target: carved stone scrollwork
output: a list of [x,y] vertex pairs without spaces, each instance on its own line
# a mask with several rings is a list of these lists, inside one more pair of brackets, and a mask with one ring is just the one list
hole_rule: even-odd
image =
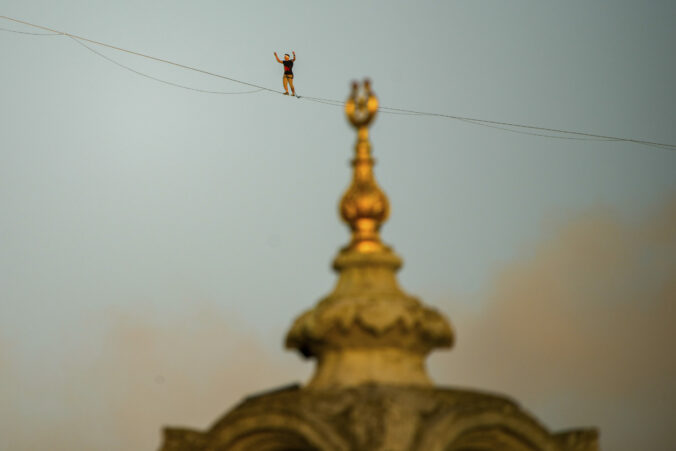
[[169,431],[163,451],[386,451],[598,451],[596,430],[579,430],[553,434],[509,399],[486,393],[445,388],[401,387],[367,384],[352,388],[309,390],[296,387],[266,393],[256,397],[250,397],[219,421],[208,431],[200,433],[183,430]]

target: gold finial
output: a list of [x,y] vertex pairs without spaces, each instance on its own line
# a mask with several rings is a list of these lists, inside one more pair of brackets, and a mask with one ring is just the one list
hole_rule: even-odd
[[373,166],[375,162],[371,155],[371,148],[368,135],[368,127],[374,119],[378,109],[378,100],[373,92],[369,81],[365,80],[361,87],[355,81],[352,86],[352,92],[345,105],[345,111],[349,121],[357,130],[357,141],[355,147],[356,154],[352,162],[354,169],[352,183],[343,196],[339,206],[342,219],[349,224],[352,231],[352,240],[347,248],[363,252],[376,252],[385,249],[380,239],[379,232],[380,227],[389,215],[389,203],[387,197],[377,184],[373,174]]

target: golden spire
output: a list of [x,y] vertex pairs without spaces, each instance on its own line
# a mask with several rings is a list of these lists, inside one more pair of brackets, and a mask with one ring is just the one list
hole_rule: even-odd
[[366,253],[381,251],[386,248],[380,240],[379,231],[381,225],[389,217],[389,203],[385,194],[380,188],[374,178],[373,169],[375,161],[371,156],[368,128],[374,119],[378,109],[378,100],[373,92],[369,81],[365,80],[361,88],[355,81],[352,86],[352,92],[345,105],[345,111],[349,121],[357,130],[357,141],[355,147],[355,158],[351,161],[354,171],[351,185],[344,194],[340,203],[340,213],[342,218],[350,227],[352,231],[352,239],[347,249]]

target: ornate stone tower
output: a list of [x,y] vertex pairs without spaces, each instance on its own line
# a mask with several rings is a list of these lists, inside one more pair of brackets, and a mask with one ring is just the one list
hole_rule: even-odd
[[315,374],[304,388],[296,385],[249,397],[204,432],[172,428],[165,429],[165,440],[161,450],[304,451],[490,451],[598,451],[596,430],[590,429],[551,433],[513,401],[501,396],[481,392],[435,387],[425,371],[425,358],[432,349],[453,345],[453,331],[444,316],[403,291],[397,283],[396,274],[403,261],[380,240],[379,229],[390,213],[388,199],[375,181],[368,130],[378,110],[378,102],[367,80],[361,87],[355,84],[345,106],[347,117],[357,131],[353,179],[340,204],[340,214],[352,231],[351,241],[338,254],[332,264],[339,277],[333,291],[314,307],[297,318],[286,338],[286,346],[318,361]]
[[286,347],[298,349],[305,357],[315,357],[318,362],[316,374],[307,386],[311,389],[350,387],[366,383],[375,383],[416,386],[431,386],[431,381],[425,371],[424,363],[426,355],[435,347],[450,347],[453,342],[453,333],[447,321],[442,315],[401,290],[394,275],[403,262],[390,248],[381,242],[379,229],[390,213],[388,199],[375,181],[368,129],[378,110],[378,102],[367,83],[360,92],[356,83],[346,105],[347,117],[357,130],[356,155],[352,162],[354,170],[352,182],[339,204],[342,219],[352,228],[351,242],[340,251],[332,266],[340,274],[335,289],[313,309],[300,315],[287,335]]

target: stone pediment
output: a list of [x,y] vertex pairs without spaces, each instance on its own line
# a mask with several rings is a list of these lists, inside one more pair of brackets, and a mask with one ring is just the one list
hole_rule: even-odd
[[578,430],[553,434],[511,400],[501,396],[480,392],[447,388],[387,386],[379,384],[367,384],[356,387],[331,390],[310,390],[294,386],[248,398],[204,433],[179,429],[165,430],[165,444],[161,451],[188,451],[217,450],[240,451],[354,451],[359,450],[382,451],[594,451],[598,449],[596,430],[590,429]]

